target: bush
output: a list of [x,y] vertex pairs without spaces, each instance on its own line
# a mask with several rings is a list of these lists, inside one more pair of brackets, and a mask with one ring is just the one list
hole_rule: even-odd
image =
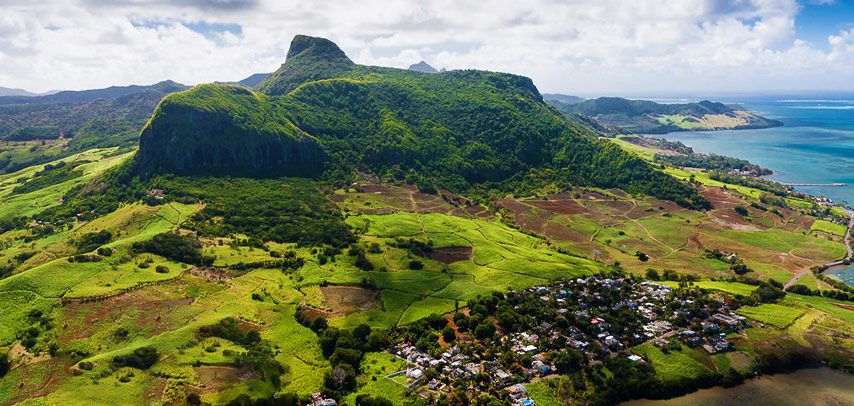
[[742,216],[747,216],[750,214],[749,213],[746,207],[742,206],[738,206],[734,208],[734,209],[736,213]]
[[484,340],[490,338],[495,334],[496,328],[491,322],[487,320],[477,326],[474,331],[474,335],[479,339]]
[[219,337],[248,347],[260,342],[260,335],[257,330],[249,329],[244,333],[240,327],[237,320],[232,317],[228,317],[213,325],[205,326],[201,327],[197,332],[198,336],[203,337]]
[[117,356],[113,358],[113,364],[118,367],[131,367],[144,370],[149,368],[157,362],[159,357],[157,350],[153,347],[147,346],[149,347],[142,347],[135,350],[130,354]]
[[146,252],[162,256],[176,261],[198,265],[209,265],[213,262],[212,258],[204,257],[201,252],[202,244],[197,238],[187,235],[181,235],[168,232],[160,234],[154,236],[151,240],[133,243],[132,249],[137,252]]
[[409,262],[409,269],[414,270],[420,270],[424,268],[424,263],[418,260],[414,260]]
[[391,406],[394,404],[387,399],[378,396],[374,397],[366,394],[359,394],[356,398],[356,406]]
[[446,343],[450,343],[455,341],[456,339],[456,335],[454,331],[450,326],[446,326],[442,331],[442,335],[443,339]]
[[157,265],[154,270],[158,273],[164,274],[169,273],[169,268],[165,266],[161,265]]
[[82,253],[89,252],[96,249],[96,248],[111,241],[113,237],[112,233],[107,230],[102,230],[98,232],[85,233],[80,236],[75,243],[78,253]]
[[8,372],[10,367],[10,363],[8,351],[2,350],[4,351],[0,351],[0,378],[4,377]]

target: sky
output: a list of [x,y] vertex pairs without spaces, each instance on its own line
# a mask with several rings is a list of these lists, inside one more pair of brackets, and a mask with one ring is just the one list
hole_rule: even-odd
[[0,0],[0,86],[35,91],[100,88],[113,85],[150,84],[167,79],[186,84],[239,80],[254,73],[274,71],[283,62],[291,39],[297,33],[333,39],[356,63],[404,68],[423,59],[437,68],[460,69],[466,68],[510,72],[531,77],[542,92],[582,95],[685,94],[762,94],[779,92],[854,91],[854,0],[497,0],[431,0],[411,1],[379,0],[39,0]]

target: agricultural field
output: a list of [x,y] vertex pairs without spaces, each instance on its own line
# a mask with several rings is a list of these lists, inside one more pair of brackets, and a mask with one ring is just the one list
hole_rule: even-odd
[[737,313],[750,318],[764,324],[767,324],[782,329],[788,327],[804,314],[804,310],[800,308],[773,303],[767,303],[757,306],[744,307],[738,310]]
[[818,219],[811,225],[811,230],[816,231],[827,233],[833,235],[839,236],[843,236],[846,234],[847,228],[845,225],[838,224],[827,221],[826,220]]
[[[325,376],[334,368],[317,332],[297,321],[299,311],[314,320],[322,316],[330,327],[350,332],[362,324],[379,331],[390,331],[465,308],[470,300],[496,292],[545,285],[552,281],[600,273],[616,262],[639,276],[651,269],[701,277],[687,284],[731,296],[751,297],[757,286],[711,279],[734,276],[729,263],[706,255],[706,248],[737,254],[752,270],[748,277],[786,282],[795,272],[839,256],[842,245],[815,232],[817,221],[789,208],[780,216],[751,208],[747,217],[734,212],[756,193],[709,183],[700,187],[715,208],[707,212],[691,211],[667,201],[628,194],[616,189],[574,188],[555,194],[522,198],[507,197],[486,208],[448,192],[424,193],[413,186],[384,184],[371,179],[315,197],[321,202],[331,201],[328,224],[343,224],[353,238],[344,246],[262,240],[242,232],[220,233],[225,223],[241,231],[239,221],[264,222],[266,217],[243,207],[228,218],[204,215],[213,204],[221,211],[233,204],[207,192],[219,183],[187,184],[171,179],[164,183],[169,192],[191,190],[204,198],[122,203],[108,214],[86,221],[78,220],[47,234],[26,226],[0,233],[0,264],[10,264],[0,283],[0,343],[14,358],[10,373],[0,381],[0,403],[49,404],[103,403],[108,401],[180,404],[188,394],[197,394],[204,403],[225,404],[243,394],[258,398],[291,392],[304,397],[323,389]],[[733,367],[747,369],[760,349],[756,341],[793,340],[798,345],[820,349],[845,362],[849,354],[830,349],[851,343],[851,311],[830,298],[790,295],[778,303],[747,307],[738,311],[757,323],[757,329],[731,339],[740,351],[712,356],[686,347],[665,354],[648,343],[632,349],[653,365],[659,378],[666,382],[700,379]],[[67,190],[92,180],[127,157],[109,149],[88,151],[62,160],[79,163],[77,177],[29,193],[13,194],[11,190],[35,177],[47,164],[0,176],[0,217],[9,218],[58,206]],[[342,399],[352,405],[359,394],[384,397],[399,405],[409,400],[401,383],[385,376],[404,367],[403,362],[385,352],[365,352],[355,389]],[[239,339],[200,335],[200,330],[233,319],[242,330],[255,330],[280,368],[277,381],[263,376],[263,371],[235,364],[248,349]],[[205,264],[138,248],[164,234],[185,236],[198,242],[198,254]],[[549,379],[529,385],[530,395],[541,405],[562,404],[561,379]],[[146,348],[156,349],[159,360],[148,369],[115,366],[115,361]],[[225,187],[276,188],[270,181],[230,181]],[[807,274],[799,283],[828,290],[829,286]],[[278,205],[310,217],[315,213],[287,203],[287,194]],[[104,233],[110,237],[92,244],[82,243]],[[24,347],[23,334],[34,335]],[[679,282],[662,282],[678,288]]]

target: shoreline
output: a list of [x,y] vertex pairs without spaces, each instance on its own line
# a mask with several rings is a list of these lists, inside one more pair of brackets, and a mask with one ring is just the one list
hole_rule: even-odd
[[[744,397],[751,395],[755,396],[758,389],[754,388],[750,392],[739,394],[734,392],[741,388],[745,388],[756,385],[764,380],[771,380],[783,378],[793,378],[792,375],[809,373],[822,374],[831,374],[844,379],[854,378],[852,374],[847,371],[822,364],[787,370],[783,370],[771,373],[759,373],[751,377],[746,378],[737,384],[729,386],[723,385],[717,385],[705,387],[667,399],[634,399],[618,403],[622,406],[662,405],[701,404],[724,404],[719,402],[730,400],[747,401],[748,406],[752,400]],[[706,396],[712,397],[709,399],[701,399]],[[791,404],[798,404],[797,401]],[[704,403],[695,403],[699,401]]]

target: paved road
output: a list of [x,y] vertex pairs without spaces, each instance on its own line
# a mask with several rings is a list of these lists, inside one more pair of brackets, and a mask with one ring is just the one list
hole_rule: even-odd
[[[851,238],[852,228],[854,228],[854,211],[850,210],[846,210],[849,216],[848,228],[844,237],[844,241],[847,251],[846,255],[843,259],[829,263],[824,265],[827,267],[837,266],[843,264],[845,259],[854,260],[854,249],[850,243]],[[801,277],[812,272],[808,269],[798,273],[783,286],[786,291],[790,287],[796,284]]]

